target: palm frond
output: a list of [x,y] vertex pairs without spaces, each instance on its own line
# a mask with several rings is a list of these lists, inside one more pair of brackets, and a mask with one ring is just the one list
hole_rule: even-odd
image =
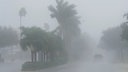
[[51,12],[56,13],[57,11],[54,7],[50,5],[48,8]]
[[128,21],[128,13],[124,14],[123,18],[126,18]]

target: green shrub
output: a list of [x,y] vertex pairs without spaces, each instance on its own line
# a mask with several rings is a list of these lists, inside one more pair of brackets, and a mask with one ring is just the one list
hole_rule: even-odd
[[49,63],[39,62],[25,62],[22,66],[22,71],[34,71],[43,69],[48,68],[49,68],[61,65],[66,63],[66,60],[65,62],[63,61],[59,61],[55,60],[57,61],[47,62]]

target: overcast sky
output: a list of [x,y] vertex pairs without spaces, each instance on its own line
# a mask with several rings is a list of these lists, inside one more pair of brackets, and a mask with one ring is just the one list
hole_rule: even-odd
[[[72,5],[72,3],[78,6],[77,7],[78,12],[81,17],[81,27],[83,32],[86,32],[91,35],[94,39],[99,40],[102,34],[102,31],[110,27],[112,27],[120,25],[124,20],[122,16],[123,16],[123,14],[128,12],[128,0],[66,0],[69,1]],[[42,27],[44,23],[48,23],[49,24],[51,29],[55,28],[57,24],[56,20],[55,19],[51,19],[49,15],[50,13],[47,7],[51,4],[55,5],[55,0],[0,0],[0,25],[12,26],[17,28],[19,25],[19,18],[18,14],[19,10],[21,7],[25,7],[27,11],[27,13],[26,17],[23,18],[23,23],[22,25],[30,26],[35,25]]]

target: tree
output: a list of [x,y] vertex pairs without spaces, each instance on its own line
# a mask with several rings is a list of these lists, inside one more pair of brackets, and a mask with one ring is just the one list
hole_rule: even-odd
[[[14,45],[15,47],[18,43],[18,36],[17,31],[10,27],[0,27],[0,49],[3,48],[7,48],[5,47],[12,48]],[[1,52],[0,56],[0,60],[4,61],[3,60],[1,57],[1,53],[2,54],[5,52]]]
[[123,41],[121,36],[122,32],[122,28],[120,27],[116,27],[112,28],[108,28],[110,29],[104,31],[103,33],[103,37],[102,35],[100,42],[100,47],[110,52],[110,51],[114,51],[115,52],[117,56],[117,60],[115,61],[121,61],[121,63],[124,59],[125,50],[126,52],[127,50],[127,46],[128,46],[126,41]]
[[[122,32],[121,36],[122,40],[128,41],[128,13],[126,13],[125,15],[124,13],[124,18],[125,16],[127,21],[122,24],[121,23]],[[127,41],[127,43],[128,43],[128,42]],[[128,47],[128,46],[127,45],[127,47]],[[128,51],[128,50],[127,49],[127,51]]]
[[22,44],[20,44],[23,50],[28,50],[28,48],[31,52],[31,58],[32,62],[37,62],[37,53],[40,54],[42,54],[38,57],[42,59],[43,56],[43,60],[45,60],[49,58],[52,62],[53,61],[57,60],[58,56],[57,52],[58,53],[59,51],[59,57],[62,56],[60,57],[65,57],[61,55],[64,55],[65,52],[64,51],[62,42],[61,38],[49,32],[47,32],[41,29],[42,28],[35,27],[27,28],[23,27],[21,28],[22,32],[21,34],[22,36],[21,41],[20,43]]
[[77,7],[73,4],[69,5],[68,2],[64,2],[63,0],[56,0],[57,5],[56,8],[52,6],[49,6],[49,10],[52,12],[51,16],[52,18],[56,18],[57,22],[58,20],[59,25],[60,26],[56,28],[59,29],[59,33],[62,38],[63,38],[65,46],[65,49],[66,47],[69,54],[71,52],[67,49],[70,49],[72,45],[70,44],[72,44],[72,40],[79,36],[80,34],[79,23],[80,25],[79,17],[77,15],[77,11],[73,8]]
[[46,50],[47,46],[46,48],[47,43],[46,45],[47,39],[46,41],[47,37],[46,35],[48,35],[41,29],[37,27],[33,27],[29,28],[21,27],[22,33],[21,32],[22,38],[20,44],[23,50],[25,50],[30,49],[31,51],[31,56],[32,60],[31,58],[32,62],[36,61],[35,62],[37,61],[37,52],[43,49],[44,50]]
[[23,7],[19,10],[20,22],[20,28],[22,24],[22,17],[26,16],[27,13],[25,8]]
[[122,24],[121,23],[121,27],[123,31],[121,32],[123,32],[121,36],[123,40],[127,40],[128,42],[128,36],[127,38],[128,34],[128,13],[126,13],[125,15],[124,13],[124,18],[125,16],[127,21]]
[[10,27],[11,28],[4,27],[0,27],[0,48],[8,47],[12,46],[17,45],[18,41],[18,35],[16,31]]

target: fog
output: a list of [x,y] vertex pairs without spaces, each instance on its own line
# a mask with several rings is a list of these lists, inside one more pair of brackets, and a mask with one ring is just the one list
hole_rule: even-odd
[[[123,20],[122,15],[128,11],[127,4],[128,1],[126,0],[103,0],[96,0],[98,1],[90,0],[70,0],[69,2],[74,4],[77,5],[77,10],[79,13],[81,17],[82,27],[83,32],[87,32],[97,40],[101,37],[102,30],[104,30],[110,27],[116,26],[120,24]],[[19,0],[1,0],[0,3],[0,10],[1,8],[0,19],[3,21],[0,21],[0,24],[3,25],[9,26],[13,26],[17,27],[19,23],[19,19],[18,12],[21,7],[25,7],[27,10],[27,16],[23,19],[24,21],[23,25],[27,25],[28,26],[33,25],[37,25],[43,27],[44,22],[45,23],[49,23],[50,24],[50,28],[54,28],[55,27],[57,23],[49,17],[49,12],[47,8],[50,4],[54,4],[55,6],[55,1],[53,0]]]
[[128,19],[128,1],[126,0],[0,0],[0,72],[24,72],[28,71],[33,72],[70,72],[68,71],[75,72],[127,72],[128,64],[128,52],[127,54],[128,48],[128,25],[127,27]]

